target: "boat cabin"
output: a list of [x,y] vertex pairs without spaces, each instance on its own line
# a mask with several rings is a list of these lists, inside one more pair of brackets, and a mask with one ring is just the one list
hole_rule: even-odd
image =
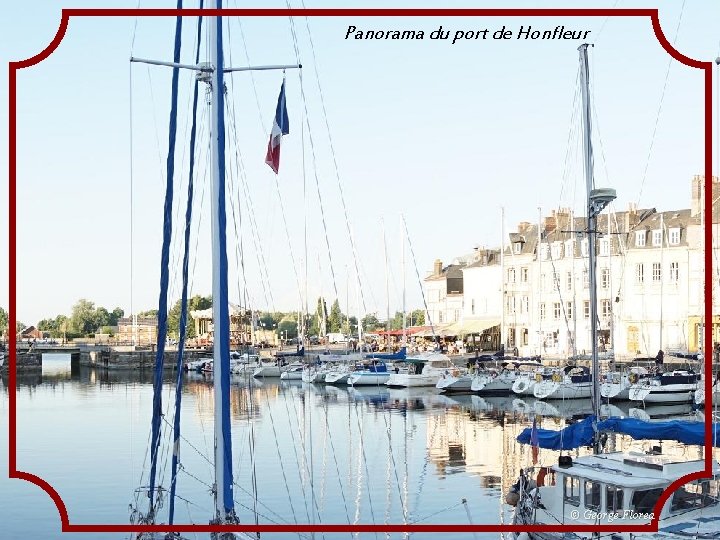
[[[577,507],[579,516],[592,521],[599,517],[606,521],[622,519],[638,522],[647,522],[651,520],[655,505],[666,487],[675,480],[685,475],[702,470],[704,466],[703,460],[681,461],[666,455],[616,452],[612,453],[580,457],[577,461],[551,467],[555,478],[555,487],[562,500],[551,503]],[[703,479],[687,484],[674,492],[670,499],[670,504],[665,504],[661,518],[719,504],[718,480],[712,479]],[[549,488],[541,488],[542,493]]]

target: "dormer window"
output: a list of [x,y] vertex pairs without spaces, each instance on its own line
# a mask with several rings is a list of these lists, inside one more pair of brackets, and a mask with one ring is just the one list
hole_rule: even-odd
[[660,230],[653,230],[652,233],[652,245],[655,247],[660,247],[662,244],[663,236],[661,228]]
[[672,245],[679,245],[680,243],[680,228],[671,228],[669,231],[669,244]]
[[645,247],[646,243],[646,233],[643,229],[643,231],[636,231],[635,236],[635,246],[638,247]]
[[522,242],[516,242],[514,243],[513,244],[513,252],[516,254],[520,254],[522,250]]

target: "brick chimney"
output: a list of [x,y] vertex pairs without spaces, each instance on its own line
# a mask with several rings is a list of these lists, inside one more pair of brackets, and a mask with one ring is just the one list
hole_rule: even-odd
[[434,276],[438,276],[442,275],[442,269],[443,267],[442,262],[440,259],[436,259],[434,263]]
[[555,230],[557,226],[557,222],[554,210],[553,215],[545,217],[543,221],[543,229],[546,235],[551,233]]
[[637,203],[630,202],[628,206],[628,210],[625,216],[625,232],[629,232],[638,224],[639,220],[639,216],[637,207]]

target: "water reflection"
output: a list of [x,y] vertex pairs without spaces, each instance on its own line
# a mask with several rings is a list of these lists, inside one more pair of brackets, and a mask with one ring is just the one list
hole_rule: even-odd
[[[253,520],[251,498],[256,495],[264,508],[273,508],[277,522],[306,522],[305,501],[317,499],[316,520],[327,522],[376,523],[426,519],[426,523],[468,523],[467,515],[459,500],[475,501],[471,514],[475,523],[497,523],[506,510],[501,497],[515,481],[521,468],[533,463],[531,448],[517,444],[515,437],[535,419],[540,427],[558,429],[590,413],[590,400],[544,401],[513,396],[439,395],[434,388],[399,389],[313,385],[301,381],[257,380],[240,376],[232,378],[230,396],[236,471],[241,520]],[[152,400],[152,374],[148,371],[111,371],[82,368],[77,375],[18,374],[19,461],[22,468],[46,479],[61,492],[73,518],[89,523],[127,522],[127,505],[143,469]],[[206,502],[211,473],[207,458],[212,449],[213,377],[190,372],[184,376],[182,478],[178,480],[185,498]],[[626,403],[604,405],[602,414],[650,419],[697,418],[690,405],[638,408]],[[164,376],[163,400],[167,423],[171,425],[175,375],[169,370]],[[609,446],[618,450],[639,449],[654,443],[635,442],[624,436],[609,435]],[[702,454],[702,448],[664,442],[664,450],[690,459]],[[537,462],[556,463],[559,452],[539,450]],[[0,494],[0,504],[11,504],[7,497]],[[589,449],[578,449],[573,455],[586,454]],[[7,379],[0,386],[7,395]]]

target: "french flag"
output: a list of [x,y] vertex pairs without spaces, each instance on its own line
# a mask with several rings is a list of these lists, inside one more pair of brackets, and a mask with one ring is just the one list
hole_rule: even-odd
[[289,123],[286,105],[285,90],[285,81],[283,80],[278,100],[274,121],[271,132],[265,161],[273,170],[277,175],[279,170],[280,150],[281,140],[283,135],[289,134]]

